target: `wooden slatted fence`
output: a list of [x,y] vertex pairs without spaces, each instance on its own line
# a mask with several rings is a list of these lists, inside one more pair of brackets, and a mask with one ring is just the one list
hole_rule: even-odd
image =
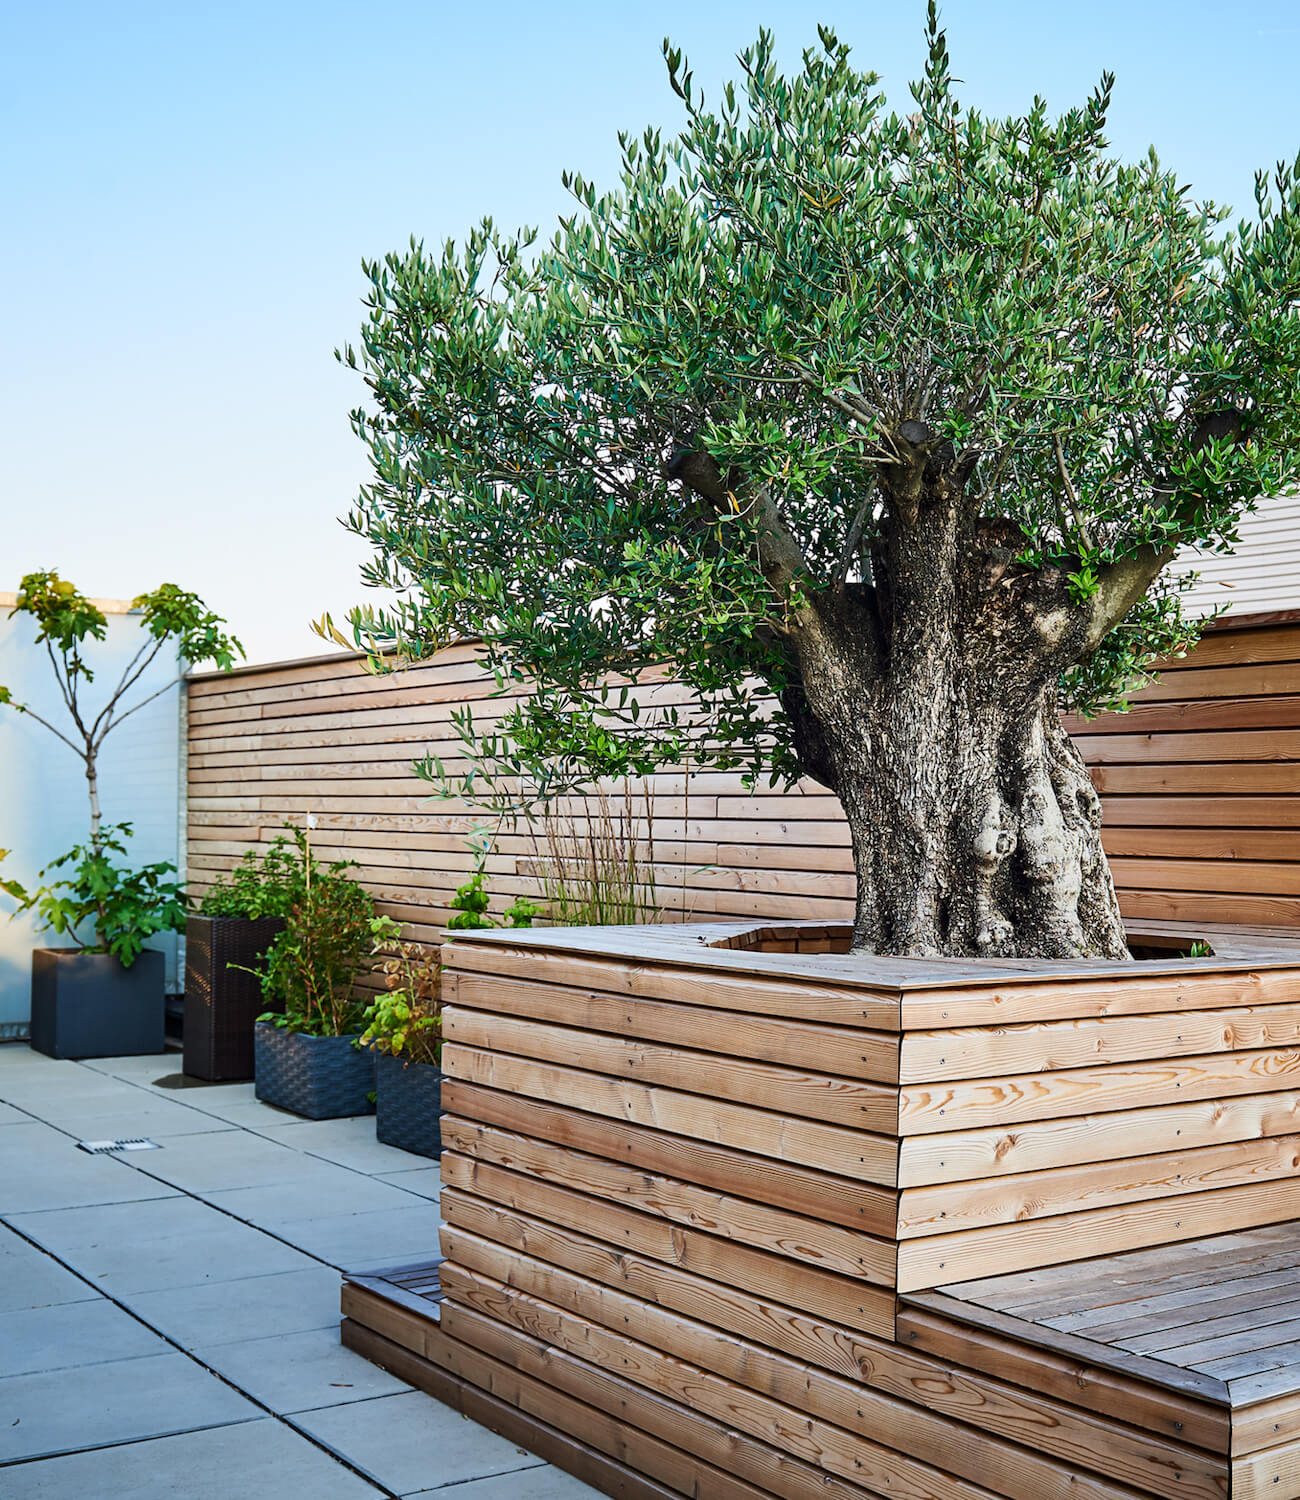
[[[199,893],[249,848],[273,838],[283,823],[315,814],[321,856],[353,859],[384,910],[410,923],[415,937],[431,939],[447,919],[452,893],[474,868],[467,840],[484,819],[467,805],[432,800],[410,765],[427,750],[448,756],[457,748],[450,715],[467,703],[486,721],[500,708],[472,646],[459,646],[399,675],[371,677],[358,658],[344,654],[191,678],[189,685],[188,880]],[[1300,612],[1244,620],[1212,630],[1197,651],[1136,698],[1131,713],[1071,722],[1106,802],[1105,839],[1126,914],[1134,918],[1300,927]],[[847,832],[837,800],[811,781],[788,793],[746,788],[737,774],[678,771],[633,786],[628,794],[638,819],[652,813],[643,852],[654,867],[664,918],[773,917],[837,920],[852,915],[853,875]],[[507,830],[497,838],[487,865],[497,909],[518,895],[537,896],[545,852],[540,835]],[[687,703],[682,688],[663,680],[648,694],[653,701]],[[595,807],[579,798],[567,808],[582,824]]]

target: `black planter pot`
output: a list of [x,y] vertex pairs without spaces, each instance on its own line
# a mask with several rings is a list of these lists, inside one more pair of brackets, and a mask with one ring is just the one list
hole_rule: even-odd
[[256,968],[273,939],[283,929],[283,918],[235,918],[194,915],[187,918],[183,1066],[185,1074],[209,1081],[240,1081],[254,1077],[253,1030],[257,1015],[274,1008],[265,1001],[258,975],[247,971]]
[[37,949],[32,954],[31,1019],[30,1035],[32,1048],[55,1058],[78,1059],[158,1053],[164,1050],[165,962],[163,953],[145,949],[128,969],[112,954],[86,953],[78,949]]
[[441,1095],[442,1070],[431,1063],[408,1062],[399,1057],[378,1053],[375,1057],[376,1133],[378,1141],[421,1156],[437,1159],[441,1153],[440,1119],[442,1114]]
[[375,1087],[373,1056],[369,1051],[352,1046],[357,1037],[317,1037],[284,1030],[270,1023],[257,1023],[254,1028],[255,1095],[258,1099],[313,1120],[365,1115],[375,1109],[370,1097]]

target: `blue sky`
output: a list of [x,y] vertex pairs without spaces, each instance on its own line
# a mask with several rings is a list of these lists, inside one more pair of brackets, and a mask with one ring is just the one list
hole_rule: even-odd
[[[362,596],[356,572],[364,551],[338,526],[365,468],[346,416],[361,388],[332,358],[360,324],[361,258],[404,245],[411,234],[439,243],[490,213],[502,224],[551,223],[567,205],[558,177],[567,166],[603,182],[613,174],[618,128],[677,128],[678,103],[665,84],[659,46],[665,33],[686,50],[705,91],[734,72],[733,55],[767,24],[790,60],[829,21],[901,106],[922,59],[923,6],[826,0],[815,9],[786,4],[532,5],[264,3],[70,4],[0,0],[0,166],[4,362],[0,370],[0,591],[29,568],[55,564],[91,594],[126,597],[167,578],[196,589],[235,623],[255,660],[322,650],[306,623],[326,608],[339,615]],[[1119,74],[1110,134],[1116,152],[1133,157],[1151,144],[1202,195],[1245,208],[1256,168],[1300,151],[1300,112],[1293,70],[1300,20],[1287,4],[1095,3],[1084,6],[951,0],[941,8],[962,100],[999,113],[1022,109],[1037,91],[1061,109],[1084,98],[1107,66]]]

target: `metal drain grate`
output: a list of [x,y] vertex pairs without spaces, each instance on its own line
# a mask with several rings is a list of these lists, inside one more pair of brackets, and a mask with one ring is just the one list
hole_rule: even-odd
[[128,1138],[113,1140],[83,1141],[77,1143],[79,1149],[92,1154],[103,1154],[127,1151],[162,1149],[158,1144],[146,1138]]

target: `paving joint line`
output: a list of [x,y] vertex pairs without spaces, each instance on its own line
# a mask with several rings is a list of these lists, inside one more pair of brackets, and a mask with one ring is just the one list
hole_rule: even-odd
[[[336,1462],[373,1487],[388,1500],[401,1500],[399,1493],[389,1488],[285,1415],[275,1412],[271,1407],[222,1372],[209,1365],[196,1354],[102,1286],[95,1286],[88,1276],[28,1235],[20,1228],[10,1223],[7,1227],[34,1248],[46,1255],[100,1295],[184,1356],[256,1407],[263,1413],[306,1439]],[[187,1432],[213,1430],[221,1427],[236,1426],[255,1419],[248,1418],[241,1421],[215,1423],[157,1436],[177,1436]],[[102,1444],[80,1449],[64,1450],[64,1454],[97,1450],[102,1447],[118,1447],[127,1444]],[[0,1468],[37,1460],[20,1460],[0,1462]],[[44,1454],[40,1458],[54,1458],[63,1454]],[[150,1441],[144,1437],[135,1441]]]
[[[208,1372],[256,1406],[267,1415],[310,1441],[313,1445],[361,1479],[375,1487],[388,1500],[400,1500],[398,1493],[388,1488],[286,1415],[274,1412],[270,1407],[218,1370],[213,1369],[194,1353],[127,1304],[121,1301],[103,1286],[97,1286],[88,1277],[6,1218],[4,1221],[9,1229],[36,1249],[61,1265],[93,1291],[123,1311],[194,1363]],[[337,1272],[342,1277],[344,1270],[310,1251],[306,1251],[280,1236],[235,1214],[221,1205],[211,1203],[190,1189],[167,1182],[149,1171],[141,1164],[122,1156],[106,1152],[118,1161],[171,1191],[160,1198],[142,1201],[163,1201],[172,1196],[184,1196],[218,1212],[251,1229],[306,1256],[324,1268]],[[41,1118],[28,1109],[20,1105],[12,1105],[22,1113],[28,1115],[32,1120],[55,1130],[70,1140],[77,1140],[75,1133]],[[149,1085],[138,1084],[133,1080],[119,1078],[115,1075],[102,1073],[97,1068],[85,1070],[109,1077],[139,1090],[147,1095],[152,1095],[153,1091]],[[96,1451],[101,1447],[127,1446],[131,1439],[124,1443],[95,1445],[88,1449],[77,1449],[63,1450],[67,1454],[89,1451]],[[229,1122],[222,1122],[228,1130],[254,1135],[258,1133]],[[362,1177],[375,1176],[340,1163],[330,1163]],[[0,1462],[0,1468],[40,1460],[34,1459],[22,1459]],[[204,1114],[206,1118],[219,1119],[180,1100],[167,1102],[181,1103],[198,1114]],[[421,1203],[436,1202],[422,1197],[405,1189],[400,1190],[408,1192],[408,1196]],[[299,1155],[315,1155],[290,1145],[284,1148]],[[238,1423],[222,1423],[211,1427],[241,1425]],[[61,1454],[45,1454],[42,1458],[57,1457]],[[187,1431],[210,1430],[202,1428],[187,1429]],[[309,1410],[327,1410],[332,1408],[322,1407]],[[328,1161],[328,1158],[316,1156],[315,1159]],[[337,1403],[342,1406],[359,1403]],[[199,1133],[225,1133],[216,1131]],[[276,1145],[284,1145],[279,1142],[270,1142]],[[134,1441],[148,1441],[148,1438]],[[168,1436],[181,1434],[162,1434]],[[115,1206],[108,1204],[99,1206]]]

